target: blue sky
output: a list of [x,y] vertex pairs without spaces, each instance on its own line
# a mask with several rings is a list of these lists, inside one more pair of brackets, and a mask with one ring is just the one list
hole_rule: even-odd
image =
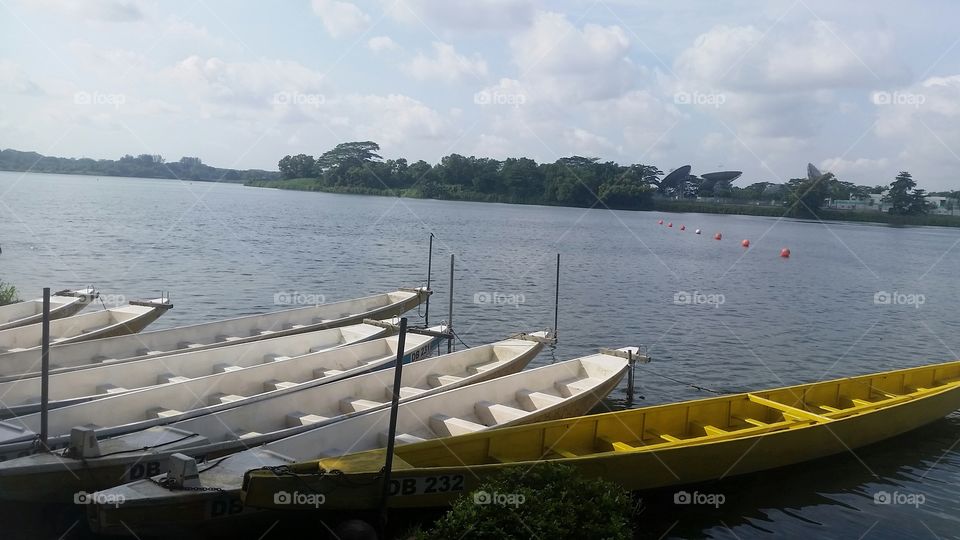
[[849,181],[871,185],[890,182],[899,170],[911,170],[921,186],[931,190],[960,188],[960,39],[954,27],[960,15],[957,3],[932,1],[914,7],[891,1],[646,2],[642,1],[428,0],[295,0],[268,3],[99,0],[1,0],[0,5],[0,146],[72,157],[115,158],[126,153],[156,153],[174,161],[187,154],[221,167],[274,169],[280,156],[301,152],[316,155],[346,140],[375,140],[385,156],[434,161],[449,153],[493,157],[528,156],[545,162],[576,153],[624,163],[651,163],[667,171],[689,162],[697,173],[726,168],[746,171],[738,185],[802,176],[808,161]]

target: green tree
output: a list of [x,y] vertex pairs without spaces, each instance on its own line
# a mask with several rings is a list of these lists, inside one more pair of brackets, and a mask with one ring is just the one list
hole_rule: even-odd
[[285,178],[302,178],[317,177],[315,169],[315,159],[311,156],[303,154],[299,154],[294,156],[286,156],[279,161],[278,168]]
[[924,199],[925,193],[923,190],[916,190],[916,183],[909,172],[905,171],[901,171],[890,185],[887,194],[882,200],[890,206],[889,212],[893,214],[903,215],[920,214],[927,212],[927,206]]
[[316,169],[335,184],[342,183],[348,170],[354,167],[362,167],[374,161],[379,161],[383,158],[377,153],[380,149],[377,143],[370,141],[357,141],[339,144],[333,149],[326,152],[316,159],[315,163]]
[[817,216],[824,201],[829,195],[831,191],[832,183],[836,181],[832,173],[825,173],[816,178],[799,178],[791,179],[787,184],[787,197],[786,201],[791,215],[802,216]]

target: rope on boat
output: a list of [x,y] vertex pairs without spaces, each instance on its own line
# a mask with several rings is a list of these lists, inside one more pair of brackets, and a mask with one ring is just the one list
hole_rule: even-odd
[[648,364],[643,364],[645,370],[653,374],[674,382],[683,385],[693,388],[699,391],[703,391],[721,395],[727,394],[727,392],[718,391],[704,386],[680,380],[656,371],[646,366]]
[[464,347],[469,349],[470,348],[460,337],[452,327],[449,328],[450,331]]
[[150,481],[165,489],[172,491],[184,491],[207,492],[223,492],[224,490],[218,487],[187,487],[174,485],[172,478],[166,477],[157,480],[152,477],[149,478]]
[[155,445],[149,446],[145,446],[140,448],[117,451],[99,455],[97,458],[128,453],[132,453],[150,450],[168,445],[177,443],[190,438],[199,436],[198,432],[189,434],[180,438]]

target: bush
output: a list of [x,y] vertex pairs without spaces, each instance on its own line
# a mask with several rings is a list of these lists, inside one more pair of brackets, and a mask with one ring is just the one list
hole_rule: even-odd
[[4,305],[20,301],[16,287],[10,284],[0,281],[0,305]]
[[451,510],[436,522],[431,529],[416,532],[417,540],[458,538],[475,539],[548,538],[552,540],[613,539],[627,539],[631,537],[630,521],[631,513],[630,495],[619,486],[605,480],[584,478],[573,467],[550,463],[541,463],[530,469],[523,467],[512,467],[480,485],[477,490],[456,500]]

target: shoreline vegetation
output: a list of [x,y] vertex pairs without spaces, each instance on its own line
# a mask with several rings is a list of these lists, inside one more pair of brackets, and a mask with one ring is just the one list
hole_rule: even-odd
[[175,162],[168,162],[160,155],[142,154],[138,156],[126,155],[117,160],[82,158],[66,158],[47,156],[34,152],[26,152],[3,148],[0,152],[0,171],[118,177],[133,177],[157,179],[177,179],[187,181],[198,181],[236,183],[241,183],[252,180],[280,179],[281,175],[277,172],[253,169],[249,170],[239,170],[213,167],[205,164],[198,157],[184,157]]
[[[551,163],[540,163],[528,158],[491,159],[449,154],[433,165],[421,160],[411,163],[404,159],[382,159],[379,145],[372,141],[344,142],[316,157],[304,154],[285,156],[277,162],[282,180],[248,180],[246,186],[347,194],[572,207],[748,215],[810,219],[960,227],[960,216],[935,214],[934,205],[949,209],[960,208],[960,191],[929,194],[917,187],[909,172],[903,171],[888,185],[865,186],[839,180],[831,173],[822,173],[810,164],[804,177],[791,179],[785,183],[757,182],[744,187],[732,185],[740,173],[735,171],[694,176],[686,165],[667,175],[657,167],[645,164],[622,165],[612,161],[602,162],[596,157],[568,156]],[[830,200],[853,205],[867,204],[863,211],[848,211],[827,207]],[[937,203],[927,199],[935,194]]]
[[[929,213],[923,202],[924,191],[917,188],[909,173],[901,172],[890,186],[859,186],[816,171],[782,184],[761,181],[741,188],[728,181],[713,181],[693,176],[682,178],[665,174],[655,166],[636,164],[625,166],[588,157],[570,156],[551,163],[538,163],[528,158],[509,158],[503,161],[450,154],[434,166],[421,160],[410,164],[406,159],[382,160],[377,143],[365,141],[343,143],[316,158],[302,154],[281,158],[278,171],[221,169],[203,164],[199,158],[187,157],[168,163],[160,155],[125,156],[118,160],[60,158],[10,149],[0,150],[0,171],[166,179],[235,183],[253,187],[346,194],[511,204],[685,213],[727,214],[925,226],[960,227],[960,216]],[[824,200],[861,199],[871,194],[884,194],[884,201],[893,207],[894,212],[840,210],[821,207]],[[960,191],[930,193],[948,198],[955,209],[960,207]]]
[[[722,214],[805,219],[819,219],[825,221],[843,221],[903,225],[960,227],[960,216],[927,214],[919,215],[899,215],[880,212],[861,212],[820,209],[816,215],[791,215],[785,206],[746,204],[719,203],[707,201],[689,201],[653,198],[648,205],[626,210],[684,213]],[[320,184],[313,178],[298,178],[286,180],[257,180],[246,182],[245,186],[286,190],[309,191],[337,194],[362,195],[474,202],[490,202],[506,204],[533,205],[568,207],[590,207],[590,205],[553,204],[538,200],[525,200],[491,194],[486,194],[461,191],[441,197],[427,197],[417,188],[397,189],[380,189],[358,186],[328,186]],[[600,203],[592,207],[605,208]]]

